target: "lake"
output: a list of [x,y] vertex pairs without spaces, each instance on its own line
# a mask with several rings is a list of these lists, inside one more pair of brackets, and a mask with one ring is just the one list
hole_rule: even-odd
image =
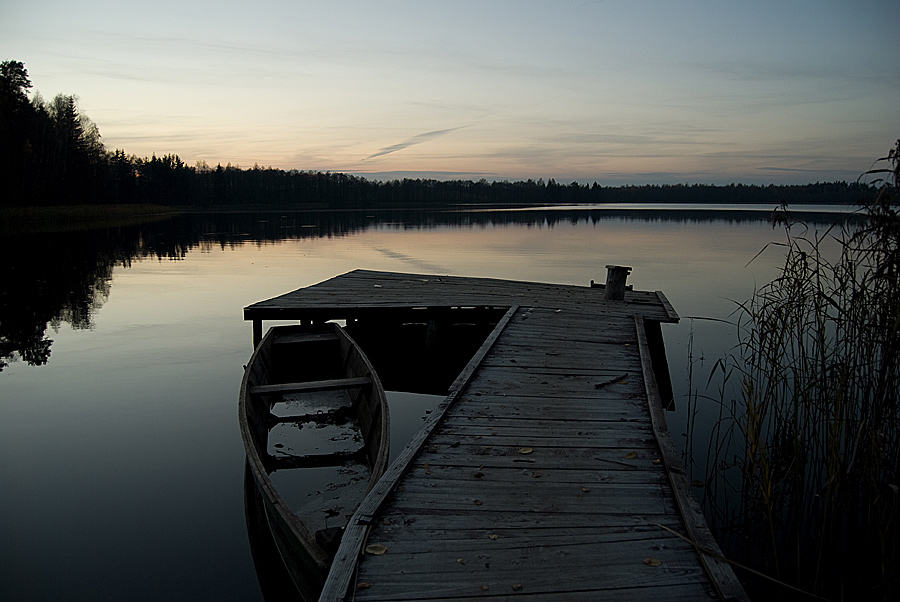
[[[784,231],[770,227],[768,208],[615,206],[517,210],[312,212],[188,214],[148,224],[86,232],[60,227],[57,232],[4,237],[0,313],[0,391],[0,521],[0,600],[261,600],[262,596],[248,541],[243,498],[244,452],[237,421],[237,396],[243,368],[251,354],[252,326],[241,318],[246,305],[356,269],[487,277],[584,285],[605,280],[606,264],[631,265],[634,288],[663,291],[682,317],[681,324],[663,326],[677,409],[667,415],[676,446],[684,446],[689,342],[698,373],[734,343],[731,326],[701,318],[728,319],[736,304],[774,276],[783,256],[774,245],[748,264],[770,242],[784,241]],[[392,411],[400,441],[420,424],[424,403],[408,396],[394,396]],[[715,409],[700,407],[697,422],[700,430],[715,419]],[[832,218],[806,213],[812,228],[825,229]]]

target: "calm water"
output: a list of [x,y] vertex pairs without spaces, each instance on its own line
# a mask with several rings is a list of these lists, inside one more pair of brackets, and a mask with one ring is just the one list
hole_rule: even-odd
[[[0,244],[5,262],[0,271],[0,360],[10,363],[0,373],[0,600],[260,600],[261,594],[248,543],[243,500],[244,453],[237,424],[237,391],[251,348],[251,327],[241,319],[243,306],[356,268],[503,278],[585,285],[605,279],[605,264],[632,265],[634,288],[664,291],[683,319],[681,324],[663,327],[679,411],[668,415],[677,446],[683,444],[688,338],[693,330],[695,355],[709,364],[730,343],[728,327],[688,317],[727,318],[738,301],[772,277],[781,257],[774,247],[746,266],[767,242],[783,240],[762,212],[644,211],[617,209],[462,213],[396,212],[188,215],[150,225],[99,231],[5,238]],[[420,421],[421,403],[401,396],[393,413],[398,427],[410,432]],[[23,356],[45,365],[28,365]]]

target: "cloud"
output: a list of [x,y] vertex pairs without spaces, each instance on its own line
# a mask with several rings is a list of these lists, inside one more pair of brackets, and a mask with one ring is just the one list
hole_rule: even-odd
[[397,144],[382,148],[377,152],[363,159],[365,161],[377,157],[385,155],[402,150],[410,146],[427,142],[451,132],[467,127],[469,126],[460,126],[458,127],[422,133]]
[[756,169],[761,170],[787,172],[809,173],[822,172],[831,172],[835,170],[813,169],[789,168],[769,166],[761,166]]
[[507,177],[502,177],[498,174],[493,172],[461,171],[433,171],[419,170],[397,171],[376,171],[348,170],[344,173],[353,174],[371,181],[389,182],[396,180],[411,179],[445,181],[463,181],[467,180],[476,181],[483,179],[491,180],[511,179]]

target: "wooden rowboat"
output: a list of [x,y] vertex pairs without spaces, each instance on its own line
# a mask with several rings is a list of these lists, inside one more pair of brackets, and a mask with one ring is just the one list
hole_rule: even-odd
[[239,420],[249,468],[261,497],[270,532],[286,568],[304,599],[317,599],[348,518],[385,471],[389,454],[389,417],[387,401],[381,382],[364,353],[339,325],[330,323],[316,326],[278,326],[271,328],[254,352],[244,374],[239,398]]

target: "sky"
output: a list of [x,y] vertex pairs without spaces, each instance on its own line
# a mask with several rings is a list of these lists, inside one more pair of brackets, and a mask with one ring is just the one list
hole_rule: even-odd
[[48,100],[59,93],[78,95],[80,110],[98,125],[105,146],[139,156],[178,154],[185,162],[353,173],[375,179],[416,177],[597,182],[604,185],[694,183],[799,184],[820,181],[855,180],[900,139],[900,2],[890,0],[831,1],[758,0],[498,1],[305,1],[259,0],[251,2],[91,0],[0,0],[0,60],[23,61],[36,91]]

